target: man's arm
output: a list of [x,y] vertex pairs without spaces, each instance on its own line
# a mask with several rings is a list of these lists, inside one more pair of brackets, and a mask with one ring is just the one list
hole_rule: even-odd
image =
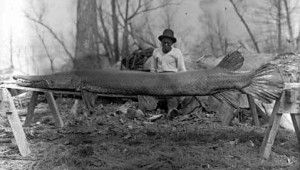
[[178,59],[177,60],[178,72],[185,72],[186,70],[186,69],[183,56],[180,50],[178,50]]

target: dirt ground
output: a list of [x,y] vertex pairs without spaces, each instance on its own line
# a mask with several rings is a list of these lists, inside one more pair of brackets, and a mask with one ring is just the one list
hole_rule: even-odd
[[[65,125],[62,129],[55,128],[51,115],[45,104],[39,104],[35,120],[31,127],[25,129],[32,153],[29,157],[21,157],[14,142],[11,143],[12,133],[5,120],[0,123],[0,169],[31,169],[42,170],[54,169],[58,170],[73,169],[152,169],[182,169],[186,170],[199,169],[299,169],[299,147],[294,133],[280,128],[273,147],[270,160],[262,160],[259,156],[259,151],[264,135],[265,126],[255,127],[246,122],[234,121],[232,126],[222,126],[218,115],[212,112],[207,112],[202,108],[197,109],[191,114],[178,116],[172,121],[162,117],[155,120],[148,119],[158,113],[140,113],[136,115],[116,111],[123,102],[113,103],[106,102],[99,105],[93,115],[85,116],[82,105],[75,116],[69,112],[72,105],[72,99],[59,100],[59,108],[62,114]],[[130,107],[136,107],[136,103],[128,102]],[[24,116],[20,117],[24,122]]]

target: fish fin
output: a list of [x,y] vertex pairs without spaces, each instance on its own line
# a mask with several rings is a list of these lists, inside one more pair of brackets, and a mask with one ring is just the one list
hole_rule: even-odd
[[212,96],[214,97],[221,102],[226,102],[231,106],[236,109],[239,108],[240,103],[236,91],[225,91],[223,92],[217,93]]
[[243,92],[251,95],[254,97],[259,99],[263,101],[263,102],[270,103],[274,100],[278,99],[279,98],[284,86],[284,80],[282,74],[280,70],[276,65],[268,63],[262,66],[253,72],[251,74],[251,81],[250,85],[242,89]]
[[242,55],[239,51],[233,51],[233,52],[226,55],[219,63],[216,67],[218,67],[233,71],[240,69],[243,66],[244,58]]

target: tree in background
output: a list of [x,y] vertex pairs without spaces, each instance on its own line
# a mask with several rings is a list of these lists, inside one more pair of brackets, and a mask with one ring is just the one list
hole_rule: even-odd
[[[74,58],[70,51],[67,48],[64,42],[59,38],[57,33],[48,25],[46,23],[44,20],[45,15],[47,11],[47,8],[44,1],[40,1],[39,4],[39,10],[35,10],[35,8],[33,4],[33,1],[31,1],[30,5],[33,13],[32,15],[27,12],[25,13],[25,17],[29,20],[33,22],[33,27],[38,38],[42,44],[42,46],[45,52],[47,58],[49,59],[51,72],[53,73],[55,72],[55,68],[54,63],[55,58],[52,54],[51,56],[49,46],[46,42],[44,34],[42,34],[42,29],[46,29],[52,36],[63,48],[71,60],[72,61],[74,61]],[[32,56],[33,61],[34,59],[34,57],[36,56]]]
[[264,52],[272,53],[274,52],[278,53],[291,52],[289,51],[297,52],[297,38],[294,37],[293,31],[295,24],[292,22],[294,21],[293,16],[297,11],[299,1],[295,0],[293,4],[292,1],[280,0],[265,0],[251,7],[254,9],[255,16],[252,24],[257,24],[261,25],[262,29],[260,37],[262,37]]
[[112,63],[114,63],[120,60],[119,51],[119,31],[118,24],[119,26],[118,22],[117,9],[117,0],[111,0],[112,17],[113,36],[114,44],[113,42],[114,57],[112,61]]
[[207,48],[201,49],[206,52],[204,54],[202,51],[201,55],[211,54],[216,57],[222,56],[227,54],[229,45],[230,45],[228,34],[228,30],[226,22],[220,11],[211,11],[210,9],[206,9],[206,3],[210,3],[211,2],[205,0],[200,2],[200,6],[203,11],[203,15],[199,16],[199,20],[203,25],[203,30],[205,33],[204,37],[202,40],[201,46],[205,46]]
[[96,0],[88,0],[90,1],[82,0],[78,0],[77,3],[77,21],[76,26],[77,30],[76,39],[75,58],[74,67],[76,69],[98,69],[103,67],[103,65],[102,61],[103,61],[99,55],[98,41],[99,39],[98,33],[97,16],[97,9]]
[[276,20],[277,26],[277,53],[281,53],[282,51],[282,4],[281,2],[283,1],[279,0],[276,0],[278,1],[274,2],[274,6],[276,7],[277,11],[277,16]]
[[247,31],[251,39],[256,50],[256,52],[260,53],[260,50],[256,39],[250,28],[249,24],[246,21],[243,16],[240,12],[236,4],[237,3],[232,0],[229,0],[233,7],[235,12],[243,24]]
[[[173,22],[175,22],[174,19],[175,21],[174,15],[175,15],[177,10],[175,6],[175,8],[171,8],[174,6],[166,6],[166,7],[162,9],[162,15],[164,23],[164,28],[174,28],[175,23]],[[164,4],[168,4],[172,3],[172,0],[164,0],[160,3]]]
[[[34,6],[34,2],[30,1],[31,12],[27,11],[25,13],[25,17],[33,23],[33,27],[38,38],[42,44],[44,50],[47,58],[49,59],[50,63],[51,72],[53,73],[55,72],[55,68],[54,63],[55,58],[54,56],[50,54],[50,48],[45,39],[45,35],[41,33],[44,30],[48,31],[48,32],[53,38],[53,39],[57,41],[63,49],[74,66],[74,59],[75,57],[73,56],[71,51],[67,47],[66,43],[64,42],[62,37],[59,37],[58,33],[49,25],[47,23],[44,18],[47,12],[47,6],[46,6],[44,1],[38,1],[38,8]],[[36,62],[34,59],[35,56],[32,56],[32,60]]]

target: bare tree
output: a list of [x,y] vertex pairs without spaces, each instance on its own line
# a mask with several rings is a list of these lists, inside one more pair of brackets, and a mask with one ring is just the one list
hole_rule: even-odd
[[[130,19],[128,18],[129,16],[129,1],[131,0],[126,0],[125,9],[125,15],[123,19],[124,23],[123,40],[122,44],[122,48],[121,52],[123,57],[125,57],[129,56],[129,23]],[[140,0],[139,2],[141,2]]]
[[119,54],[119,34],[118,23],[118,19],[116,10],[116,6],[117,0],[111,0],[112,16],[112,20],[113,34],[114,44],[113,42],[114,56],[112,63],[114,63],[118,61],[120,59]]
[[38,24],[47,30],[53,37],[62,47],[71,61],[74,62],[74,57],[69,50],[66,45],[64,41],[58,37],[58,34],[53,30],[55,29],[53,29],[42,20],[41,15],[42,14],[36,14],[36,16],[34,17],[29,14],[30,13],[25,13],[25,17],[31,21]]
[[216,57],[220,56],[228,54],[227,53],[228,45],[228,38],[227,36],[228,32],[227,25],[224,23],[226,22],[222,16],[220,12],[212,12],[208,10],[203,10],[204,14],[200,17],[199,18],[199,22],[202,22],[205,27],[206,35],[205,40],[206,44],[205,44],[208,48],[211,54]]
[[235,12],[238,16],[245,27],[250,37],[257,52],[260,53],[260,50],[257,42],[254,36],[254,35],[251,30],[248,24],[238,9],[235,3],[235,2],[232,1],[234,0],[229,0],[233,7]]
[[13,49],[14,51],[13,46],[13,37],[12,28],[10,24],[10,35],[9,39],[10,53],[10,68],[13,69],[14,69],[13,56]]
[[[107,53],[111,64],[115,63],[116,59],[115,58],[114,51],[117,46],[118,49],[118,42],[119,41],[113,40],[116,41],[116,45],[114,41],[114,48],[113,47],[112,42],[111,44],[110,36],[107,25],[106,25],[104,17],[104,13],[102,5],[102,3],[101,3],[98,8],[98,11],[101,25],[103,32],[104,35],[102,37],[100,30],[99,33],[100,39],[103,45],[105,50]],[[118,51],[117,49],[117,53],[115,50],[115,54],[118,55]],[[115,29],[114,27],[113,29]],[[116,37],[118,37],[117,35]]]
[[[168,6],[164,7],[162,11],[163,15],[162,15],[164,20],[165,28],[172,28],[174,25],[174,16],[176,12],[176,9],[171,8],[171,6]],[[161,1],[162,6],[164,4],[169,4],[173,1],[171,0],[165,0]]]
[[[41,42],[46,54],[47,58],[49,59],[50,63],[51,72],[54,73],[55,71],[54,63],[55,57],[52,56],[49,51],[47,44],[46,44],[44,36],[42,36],[38,27],[38,24],[41,25],[41,23],[44,23],[44,16],[46,12],[46,7],[44,3],[42,1],[41,4],[41,9],[39,13],[38,13],[35,11],[34,10],[37,19],[35,19],[28,14],[26,14],[26,17],[32,21],[34,21],[34,23],[35,33],[36,33],[38,37]],[[46,26],[48,29],[49,32],[49,28],[53,34],[58,38],[52,29],[48,26]],[[35,62],[34,57],[35,56],[32,56],[32,61]],[[31,4],[33,9],[34,9],[33,4]],[[34,54],[34,49],[31,50],[33,50],[33,54]],[[61,39],[58,39],[62,42],[64,42],[60,40]],[[64,43],[63,44],[64,46]]]
[[151,5],[153,1],[154,0],[147,0],[149,1],[143,0],[126,0],[125,3],[125,8],[123,9],[121,8],[120,1],[117,5],[120,16],[122,20],[123,34],[122,52],[122,56],[125,57],[129,55],[129,40],[130,30],[129,30],[131,22],[135,17],[141,14],[143,14],[159,9],[172,5],[176,5],[180,4],[172,1],[171,1],[163,3],[153,6]]
[[283,0],[285,9],[286,17],[287,24],[289,35],[289,41],[290,41],[292,45],[292,48],[293,50],[296,46],[296,42],[293,36],[293,28],[291,20],[291,12],[289,4],[289,1],[287,0]]
[[77,29],[76,39],[75,58],[75,60],[74,65],[75,69],[98,68],[102,68],[103,66],[103,61],[99,55],[98,41],[99,37],[98,33],[97,16],[97,11],[96,0],[88,0],[90,1],[82,0],[78,0],[77,3],[77,21],[76,25]]
[[276,3],[276,5],[275,5],[277,9],[277,21],[276,19],[277,25],[277,46],[278,44],[277,48],[277,52],[280,53],[282,50],[282,25],[281,21],[282,17],[282,13],[281,9],[282,5],[281,4],[281,0],[277,0]]
[[49,59],[50,63],[51,72],[54,73],[55,71],[54,63],[55,57],[53,57],[50,53],[46,44],[44,38],[40,33],[36,25],[35,24],[36,32],[37,36],[38,34],[39,39],[42,43],[44,49],[47,57]]

